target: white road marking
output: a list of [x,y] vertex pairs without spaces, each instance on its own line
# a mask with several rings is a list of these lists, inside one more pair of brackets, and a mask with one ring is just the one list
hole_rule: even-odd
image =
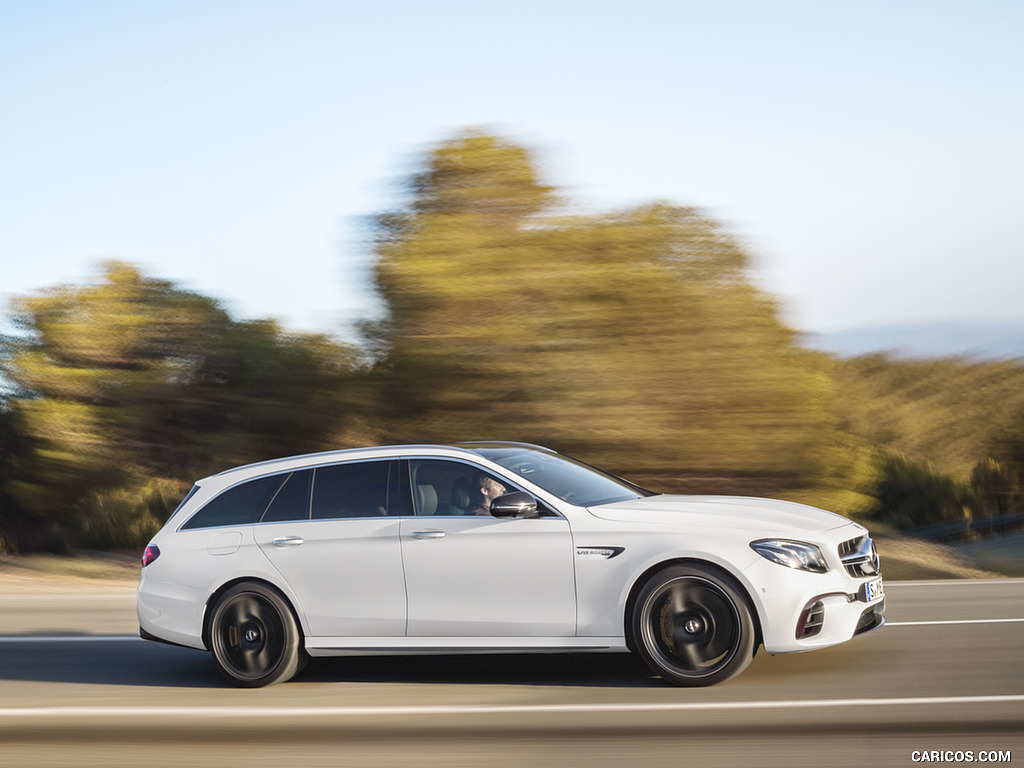
[[900,626],[919,626],[942,625],[977,624],[1018,623],[1024,622],[1024,618],[1004,618],[1002,619],[953,620],[919,621],[887,622],[885,626],[889,627]]
[[220,719],[243,717],[277,718],[286,717],[394,717],[452,715],[494,715],[576,713],[609,713],[746,710],[862,707],[991,704],[1024,703],[1024,695],[994,695],[990,696],[974,696],[774,701],[701,702],[673,703],[526,705],[483,706],[467,705],[435,706],[359,707],[98,707],[77,706],[0,708],[0,718],[58,717],[63,718],[98,717],[104,718],[179,717],[198,717]]
[[0,636],[0,643],[28,643],[39,642],[44,643],[67,642],[109,642],[113,641],[120,642],[124,641],[141,640],[137,635],[38,635],[26,634],[24,635],[16,635]]
[[939,586],[994,585],[1017,585],[1024,584],[1024,578],[993,578],[991,579],[953,579],[886,581],[885,584],[886,588],[893,587]]
[[44,601],[60,601],[72,599],[76,601],[95,599],[109,599],[113,598],[127,600],[134,600],[137,596],[135,589],[130,591],[124,590],[112,590],[88,592],[16,592],[0,594],[0,600],[7,601],[29,601],[33,602]]

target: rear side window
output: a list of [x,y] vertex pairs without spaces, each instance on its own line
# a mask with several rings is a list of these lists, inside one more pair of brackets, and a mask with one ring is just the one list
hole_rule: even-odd
[[350,463],[317,468],[313,477],[312,514],[313,519],[323,519],[383,516],[387,514],[387,497],[390,461]]
[[182,529],[191,529],[252,524],[258,521],[288,476],[284,475],[274,475],[249,481],[229,489],[210,501],[182,526]]

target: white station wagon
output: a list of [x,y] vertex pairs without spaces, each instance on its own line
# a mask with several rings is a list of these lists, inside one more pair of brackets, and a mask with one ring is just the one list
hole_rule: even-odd
[[840,516],[800,504],[757,498],[657,495],[545,448],[521,443],[483,442],[443,446],[396,446],[336,451],[242,466],[199,481],[146,549],[137,600],[141,637],[210,651],[224,675],[238,685],[254,687],[287,680],[317,656],[537,652],[636,652],[662,679],[683,686],[709,686],[740,674],[761,644],[768,653],[790,653],[832,646],[884,624],[884,599],[876,549],[863,527]]

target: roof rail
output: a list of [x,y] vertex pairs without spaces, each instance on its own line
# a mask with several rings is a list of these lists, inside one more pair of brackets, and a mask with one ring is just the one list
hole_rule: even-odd
[[550,453],[557,453],[554,450],[545,446],[525,442],[511,441],[502,441],[493,440],[489,441],[462,441],[452,444],[456,447],[477,448],[495,447],[493,448],[507,447],[511,448],[515,447],[532,449]]

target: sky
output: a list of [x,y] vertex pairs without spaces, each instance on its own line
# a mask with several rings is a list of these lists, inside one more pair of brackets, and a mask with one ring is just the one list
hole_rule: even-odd
[[151,275],[221,300],[237,319],[276,317],[287,329],[350,336],[352,323],[379,311],[370,286],[369,217],[402,204],[401,183],[430,148],[470,127],[492,131],[531,148],[545,180],[582,210],[597,212],[658,200],[703,208],[739,237],[753,257],[755,283],[777,298],[784,320],[799,330],[819,332],[871,325],[964,319],[1024,323],[1024,4],[1015,0],[866,0],[857,3],[654,0],[451,1],[183,0],[0,0],[0,302],[61,284],[88,282],[105,258],[135,262]]

